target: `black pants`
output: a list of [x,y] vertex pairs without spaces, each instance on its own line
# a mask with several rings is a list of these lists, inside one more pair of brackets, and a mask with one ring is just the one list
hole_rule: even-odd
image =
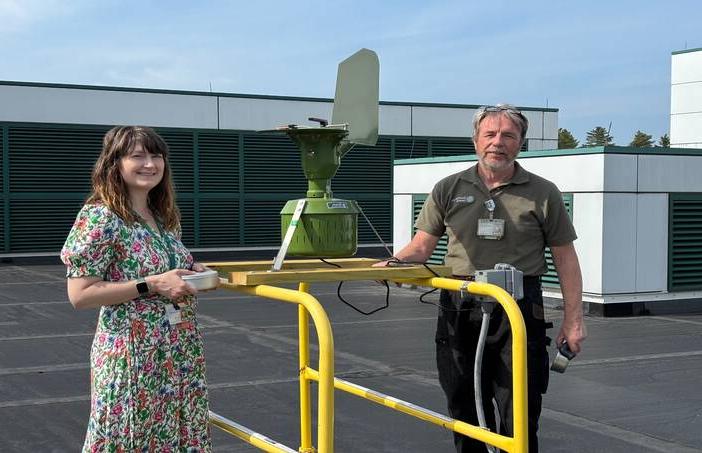
[[[478,426],[475,404],[473,376],[476,347],[479,335],[482,313],[479,305],[470,294],[462,299],[459,293],[442,290],[440,300],[443,309],[439,311],[436,338],[439,379],[448,401],[449,414],[454,418]],[[484,411],[490,430],[513,437],[511,333],[508,320],[500,306],[496,304],[489,327],[482,363],[482,389]],[[527,329],[528,421],[529,451],[533,453],[538,452],[537,430],[543,395],[546,391],[548,384],[549,360],[547,351],[541,286],[538,278],[524,277],[524,298],[517,301],[523,315]],[[454,442],[459,453],[485,451],[485,444],[454,432]],[[500,424],[498,432],[493,403],[493,397],[499,414]]]

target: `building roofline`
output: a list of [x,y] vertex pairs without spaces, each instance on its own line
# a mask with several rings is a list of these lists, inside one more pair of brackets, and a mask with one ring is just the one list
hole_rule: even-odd
[[670,54],[674,55],[702,51],[702,48],[692,48],[694,49],[689,49],[674,51]]
[[[56,83],[38,82],[6,81],[0,80],[0,86],[14,86],[47,88],[128,92],[180,95],[189,95],[255,99],[318,102],[333,103],[333,98],[325,98],[293,96],[251,94],[197,91],[126,87]],[[475,104],[464,104],[417,102],[387,101],[380,101],[379,105],[453,108],[476,109],[482,106]],[[559,112],[558,108],[524,107],[517,107],[521,110],[526,111]]]
[[[659,147],[639,148],[620,146],[601,146],[597,147],[588,147],[572,149],[541,150],[535,151],[524,151],[519,154],[519,159],[528,158],[602,154],[654,155],[677,156],[702,156],[702,149],[694,148],[665,148]],[[473,161],[477,161],[477,156],[473,154],[441,157],[432,157],[408,159],[398,159],[394,160],[394,165],[411,165],[431,163],[443,163]]]

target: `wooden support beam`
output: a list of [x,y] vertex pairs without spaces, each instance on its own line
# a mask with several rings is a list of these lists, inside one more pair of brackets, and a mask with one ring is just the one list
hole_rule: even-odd
[[444,277],[451,275],[451,268],[447,266],[429,265],[429,269],[423,265],[405,265],[374,268],[370,266],[379,260],[364,258],[327,259],[326,261],[342,266],[337,268],[317,260],[289,260],[284,263],[283,269],[276,272],[271,272],[272,261],[224,262],[218,262],[204,263],[209,267],[216,270],[232,284],[250,286],[265,284],[300,282],[345,281],[356,280],[391,280],[433,277],[437,275]]

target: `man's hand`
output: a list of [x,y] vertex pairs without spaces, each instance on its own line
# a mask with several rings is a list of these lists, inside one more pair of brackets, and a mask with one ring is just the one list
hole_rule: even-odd
[[550,246],[560,282],[561,290],[564,302],[564,317],[562,325],[556,340],[559,347],[565,339],[573,352],[579,353],[581,349],[581,343],[586,338],[587,334],[583,318],[582,289],[582,276],[576,252],[573,243],[560,246]]
[[560,345],[566,340],[570,349],[570,350],[577,354],[581,351],[581,342],[585,340],[587,336],[587,330],[581,315],[578,319],[569,319],[565,316],[556,340],[556,344]]

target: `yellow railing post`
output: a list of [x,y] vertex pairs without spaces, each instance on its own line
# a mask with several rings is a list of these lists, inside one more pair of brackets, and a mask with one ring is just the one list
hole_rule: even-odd
[[453,279],[436,277],[427,279],[413,279],[405,280],[421,286],[428,286],[455,291],[466,290],[473,294],[493,297],[503,308],[509,320],[512,334],[513,408],[514,420],[513,447],[510,451],[517,453],[526,453],[528,449],[528,425],[526,344],[526,327],[520,309],[512,297],[504,290],[494,285],[477,282],[467,282]]
[[[240,291],[245,293],[298,304],[304,307],[312,318],[317,332],[319,351],[318,407],[317,440],[317,448],[320,453],[333,453],[334,423],[334,346],[331,325],[325,311],[317,299],[308,293],[266,285],[244,286],[227,283],[223,283],[219,287]],[[309,379],[309,368],[304,369],[305,377]]]
[[[299,367],[300,409],[300,442],[299,453],[313,453],[315,450],[312,444],[312,421],[311,398],[311,381],[308,379],[306,371],[309,367],[309,316],[306,308],[301,303],[298,307],[299,341]],[[298,289],[300,292],[307,293],[309,284],[300,281]]]
[[[502,306],[508,318],[512,334],[512,373],[514,428],[513,437],[509,437],[424,409],[413,404],[349,382],[334,378],[334,346],[330,322],[322,306],[317,299],[308,293],[308,282],[299,282],[298,291],[263,284],[267,281],[272,283],[290,282],[291,275],[270,279],[268,273],[251,273],[254,280],[258,279],[260,283],[244,283],[232,272],[232,282],[222,283],[221,287],[249,294],[298,304],[299,339],[300,439],[299,453],[333,453],[334,431],[334,388],[350,393],[489,444],[511,453],[526,453],[528,448],[526,329],[520,309],[509,294],[497,286],[485,283],[463,281],[449,278],[416,276],[417,269],[413,270],[415,277],[403,269],[401,278],[399,270],[390,268],[390,272],[376,273],[376,269],[362,269],[352,268],[355,272],[339,273],[337,269],[323,269],[323,279],[316,279],[314,273],[307,273],[305,281],[353,280],[379,277],[394,281],[455,291],[467,291],[473,294],[492,297]],[[211,423],[268,452],[295,452],[291,449],[211,412]],[[309,336],[309,323],[311,316],[317,334],[319,350],[319,370],[310,367]],[[311,381],[318,381],[317,450],[312,443]],[[249,282],[248,272],[244,281]]]

